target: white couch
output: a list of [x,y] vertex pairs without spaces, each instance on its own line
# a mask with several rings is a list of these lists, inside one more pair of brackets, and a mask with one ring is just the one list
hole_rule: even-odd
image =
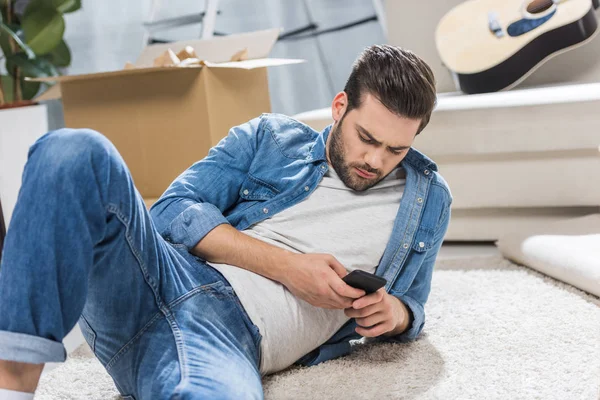
[[[526,89],[470,96],[454,93],[439,94],[437,107],[428,126],[415,140],[415,147],[434,159],[450,186],[454,197],[453,216],[446,240],[473,241],[495,241],[504,233],[518,228],[529,229],[541,224],[600,212],[600,83],[585,84]],[[296,118],[319,130],[331,123],[331,110],[327,108],[298,114]]]

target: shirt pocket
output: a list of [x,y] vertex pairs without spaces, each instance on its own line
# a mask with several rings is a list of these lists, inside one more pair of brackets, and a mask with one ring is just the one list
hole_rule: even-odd
[[412,249],[418,253],[422,253],[426,252],[432,248],[434,244],[434,233],[435,233],[434,229],[429,228],[425,227],[420,227],[415,234],[412,246]]
[[249,174],[242,184],[239,193],[240,198],[246,201],[262,201],[269,200],[281,192],[274,186],[254,176]]
[[395,283],[390,291],[396,295],[401,295],[407,292],[410,288],[423,264],[423,262],[428,255],[428,251],[431,250],[434,245],[434,230],[428,228],[420,227],[415,233],[413,242],[402,269]]

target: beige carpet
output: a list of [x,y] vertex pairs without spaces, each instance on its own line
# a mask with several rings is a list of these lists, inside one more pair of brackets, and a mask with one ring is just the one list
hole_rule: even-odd
[[[427,305],[428,321],[421,339],[408,345],[396,344],[361,344],[351,355],[309,368],[292,368],[264,379],[266,399],[449,399],[600,399],[600,301],[595,297],[497,257],[481,257],[441,261],[434,274],[431,296]],[[119,399],[110,379],[85,345],[73,353],[65,364],[43,376],[35,399]]]

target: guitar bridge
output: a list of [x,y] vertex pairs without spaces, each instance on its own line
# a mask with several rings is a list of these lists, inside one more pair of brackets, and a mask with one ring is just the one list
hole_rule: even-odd
[[500,38],[504,36],[504,31],[503,31],[499,21],[497,13],[492,11],[488,13],[488,25],[491,32],[498,38]]

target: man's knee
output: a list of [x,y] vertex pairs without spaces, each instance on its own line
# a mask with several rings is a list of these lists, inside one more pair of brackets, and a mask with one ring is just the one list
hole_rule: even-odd
[[69,171],[76,171],[89,165],[106,163],[112,155],[116,153],[114,146],[107,138],[98,132],[88,129],[59,129],[61,130],[52,131],[42,136],[30,147],[28,156],[30,161],[36,163],[42,163],[40,171],[49,173]]

